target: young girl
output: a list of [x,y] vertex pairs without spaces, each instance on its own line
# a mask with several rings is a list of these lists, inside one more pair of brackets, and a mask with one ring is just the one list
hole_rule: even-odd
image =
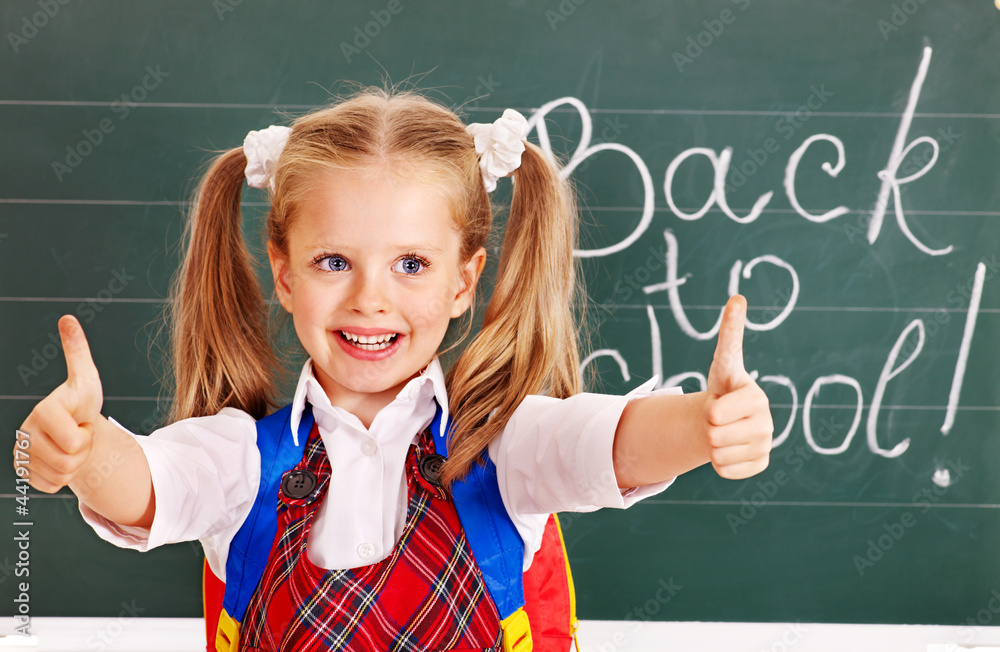
[[[21,428],[30,435],[30,482],[50,494],[67,485],[79,496],[82,514],[100,536],[119,546],[145,551],[167,543],[199,539],[213,573],[225,580],[234,544],[269,476],[258,422],[274,410],[276,360],[267,327],[267,308],[241,233],[240,199],[244,181],[270,191],[267,250],[276,294],[309,358],[303,367],[279,439],[295,451],[297,477],[282,480],[280,496],[267,496],[264,514],[279,504],[274,543],[243,620],[240,649],[500,649],[498,614],[448,501],[448,491],[483,463],[494,465],[503,507],[524,545],[523,568],[529,567],[548,513],[625,506],[663,490],[675,476],[709,461],[724,478],[745,478],[767,467],[772,427],[767,398],[741,364],[745,301],[736,296],[727,304],[706,392],[650,391],[655,380],[626,397],[580,394],[574,296],[575,203],[551,162],[526,138],[526,120],[511,110],[492,125],[466,125],[452,112],[420,96],[372,91],[297,119],[291,128],[275,127],[248,135],[245,146],[219,155],[200,185],[187,234],[187,252],[172,293],[172,350],[176,391],[169,425],[144,438],[135,436],[100,415],[103,390],[82,329],[71,315],[59,320],[69,379],[35,407]],[[493,217],[488,194],[502,176],[513,176],[513,194],[495,284],[480,331],[446,374],[436,356],[451,320],[471,312]],[[432,430],[450,433],[443,468],[424,465],[435,449]],[[84,482],[94,469],[102,469],[103,483]]]

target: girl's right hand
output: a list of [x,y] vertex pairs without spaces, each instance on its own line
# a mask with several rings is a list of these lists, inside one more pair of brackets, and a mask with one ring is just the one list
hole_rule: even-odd
[[[85,466],[93,446],[96,421],[100,418],[103,399],[101,381],[81,325],[73,316],[65,315],[57,322],[67,366],[68,378],[36,406],[19,429],[29,435],[30,445],[14,458],[23,460],[25,451],[29,456],[27,467],[29,484],[37,490],[47,493],[54,493],[71,482]],[[16,468],[25,466],[14,464]]]

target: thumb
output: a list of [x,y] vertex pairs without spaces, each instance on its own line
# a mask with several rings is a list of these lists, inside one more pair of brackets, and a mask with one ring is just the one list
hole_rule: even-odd
[[719,396],[726,394],[746,384],[751,379],[745,370],[743,356],[743,341],[746,312],[746,299],[738,294],[731,297],[725,307],[721,320],[716,349],[710,369],[706,389],[712,394]]
[[93,361],[88,343],[82,327],[74,316],[65,315],[57,322],[67,367],[67,384],[76,398],[76,407],[71,406],[71,411],[79,423],[91,422],[99,415],[103,401],[103,393],[99,373]]

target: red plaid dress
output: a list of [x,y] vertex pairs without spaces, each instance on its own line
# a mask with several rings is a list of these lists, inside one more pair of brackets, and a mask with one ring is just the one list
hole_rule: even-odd
[[317,488],[306,498],[295,500],[279,492],[276,538],[262,580],[248,606],[240,634],[240,651],[337,651],[500,650],[501,640],[499,616],[469,547],[454,506],[443,491],[426,481],[419,472],[418,459],[435,451],[429,428],[409,451],[407,463],[408,512],[400,541],[386,559],[366,567],[342,570],[328,570],[315,566],[307,557],[307,541],[314,516],[329,484],[330,464],[322,441],[314,424],[303,460],[294,468],[311,470],[318,480]]

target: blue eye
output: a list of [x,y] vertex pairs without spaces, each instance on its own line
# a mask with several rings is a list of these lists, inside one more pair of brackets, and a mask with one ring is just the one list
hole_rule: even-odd
[[414,275],[420,273],[424,268],[428,266],[427,262],[421,258],[414,256],[406,256],[395,263],[393,267],[393,271],[409,275]]
[[344,257],[337,255],[333,255],[329,256],[324,256],[317,261],[322,269],[326,271],[340,272],[349,269],[349,265]]

